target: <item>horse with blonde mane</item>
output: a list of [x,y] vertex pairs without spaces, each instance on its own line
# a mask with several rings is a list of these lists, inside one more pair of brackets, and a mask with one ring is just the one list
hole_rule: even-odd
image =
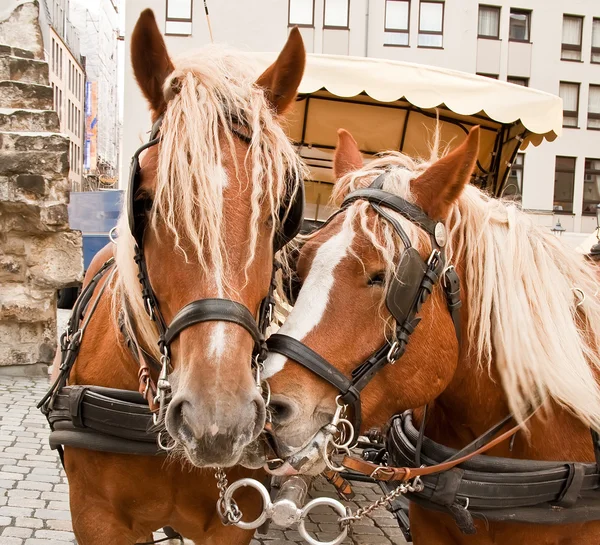
[[[265,403],[251,364],[256,351],[259,309],[272,288],[273,255],[295,232],[286,222],[302,183],[303,167],[282,128],[280,115],[293,103],[304,70],[305,50],[298,30],[293,28],[279,58],[256,80],[254,67],[241,55],[219,47],[208,47],[192,56],[172,62],[151,10],[142,11],[131,37],[131,56],[135,77],[152,110],[153,140],[140,156],[130,213],[124,212],[119,220],[116,246],[107,247],[97,255],[85,278],[87,285],[114,253],[114,266],[109,262],[91,297],[78,354],[68,384],[136,391],[144,384],[167,382],[149,365],[149,376],[138,375],[139,363],[148,360],[162,361],[173,395],[164,416],[162,440],[171,450],[170,458],[108,452],[65,445],[64,464],[69,483],[73,529],[80,545],[127,545],[151,539],[153,531],[168,525],[196,543],[221,545],[249,543],[253,532],[223,526],[215,508],[219,493],[210,467],[233,467],[228,478],[254,475],[263,462],[254,456],[252,446],[265,424]],[[228,321],[218,309],[203,319],[178,312],[199,302],[224,302],[242,316]],[[184,318],[169,346],[157,324],[158,311],[170,329],[176,314]],[[241,494],[237,501],[248,516],[257,513],[257,504]],[[149,404],[157,401],[142,387]],[[139,234],[130,227],[144,225]]]
[[[416,160],[397,152],[387,152],[365,164],[352,135],[340,129],[334,164],[336,181],[333,196],[336,204],[356,192],[324,227],[302,239],[296,269],[302,285],[294,308],[278,334],[293,340],[294,352],[276,346],[265,362],[272,393],[272,434],[277,454],[288,462],[275,472],[282,474],[318,473],[326,469],[326,431],[338,406],[339,387],[365,374],[383,345],[389,347],[388,358],[362,391],[362,431],[383,426],[395,415],[414,408],[415,429],[424,432],[423,452],[434,443],[453,449],[464,449],[498,423],[517,422],[512,440],[498,443],[477,459],[497,460],[497,456],[520,461],[573,461],[557,465],[561,476],[583,463],[596,461],[589,429],[600,430],[600,390],[597,379],[600,366],[600,311],[596,269],[549,232],[536,226],[514,203],[494,199],[468,183],[475,167],[479,146],[479,129],[475,127],[458,147],[439,159],[437,141],[431,159]],[[476,518],[474,524],[475,535],[465,535],[457,526],[457,512],[464,522],[470,515],[468,498],[451,512],[452,500],[435,511],[411,501],[410,520],[415,545],[488,544],[565,545],[600,543],[598,511],[573,523],[559,523],[570,509],[556,499],[548,501],[545,524]],[[454,265],[460,282],[463,304],[458,332],[448,309],[443,282],[434,283],[438,276],[422,277],[431,296],[420,299],[414,319],[401,334],[410,339],[399,361],[396,341],[402,342],[386,294],[398,278],[411,278],[402,270],[409,242],[425,263],[430,263],[434,240],[444,247],[446,267]],[[598,487],[596,464],[584,464],[593,473],[565,478],[565,493],[575,505],[585,493],[584,479],[592,479],[590,494]],[[364,191],[372,184],[407,203],[403,214],[387,206],[384,197],[375,204]],[[446,226],[445,230],[425,231],[427,217]],[[459,483],[462,469],[456,469],[445,481]],[[343,375],[331,381],[328,364]],[[372,474],[377,478],[389,472],[383,466]],[[348,386],[345,397],[357,396]],[[319,365],[299,364],[304,358]]]

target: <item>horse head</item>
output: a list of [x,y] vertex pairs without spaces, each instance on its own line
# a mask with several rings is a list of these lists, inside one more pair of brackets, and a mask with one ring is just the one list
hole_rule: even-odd
[[[157,360],[168,355],[169,379],[172,395],[163,424],[180,451],[196,466],[232,466],[242,459],[244,448],[256,439],[265,422],[265,405],[251,365],[260,340],[253,324],[271,285],[274,256],[297,226],[290,219],[302,181],[302,168],[294,149],[281,127],[281,116],[293,102],[304,70],[305,50],[298,29],[293,29],[277,60],[256,80],[253,66],[240,55],[213,45],[185,58],[172,61],[151,9],[141,13],[131,37],[131,57],[136,81],[149,104],[157,142],[140,153],[129,214],[119,220],[116,256],[118,271],[115,305],[130,337]],[[216,301],[216,312],[203,305],[204,316],[189,318],[195,312],[181,312],[205,301]],[[140,255],[144,261],[148,296],[138,282]],[[227,319],[236,308],[240,310],[242,318]]]

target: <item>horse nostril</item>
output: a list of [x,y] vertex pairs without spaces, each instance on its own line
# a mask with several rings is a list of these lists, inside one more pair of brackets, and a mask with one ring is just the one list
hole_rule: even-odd
[[269,407],[272,413],[272,419],[275,424],[280,425],[286,424],[293,420],[298,412],[298,407],[296,403],[290,399],[283,396],[273,396],[270,402]]

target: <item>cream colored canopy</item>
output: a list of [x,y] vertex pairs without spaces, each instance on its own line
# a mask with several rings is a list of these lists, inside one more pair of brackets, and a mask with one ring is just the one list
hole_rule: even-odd
[[[428,156],[429,144],[439,116],[442,141],[452,147],[461,143],[470,127],[479,124],[482,128],[481,149],[475,183],[498,195],[502,194],[511,165],[518,150],[523,149],[530,143],[537,146],[545,139],[551,141],[562,133],[562,99],[544,92],[462,72],[398,61],[328,55],[308,55],[307,67],[299,91],[299,98],[291,114],[287,131],[312,169],[313,180],[332,183],[331,160],[339,127],[351,131],[365,155],[393,149],[415,156]],[[263,70],[276,58],[274,53],[251,54]]]

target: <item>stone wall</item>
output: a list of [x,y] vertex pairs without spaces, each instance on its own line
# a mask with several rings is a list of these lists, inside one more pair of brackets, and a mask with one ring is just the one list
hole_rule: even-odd
[[27,2],[17,6],[8,17],[0,22],[0,372],[27,373],[36,374],[44,372],[53,359],[56,345],[56,297],[57,289],[81,280],[83,267],[81,237],[79,233],[69,229],[67,209],[69,188],[68,177],[69,139],[59,133],[59,120],[53,109],[53,93],[48,81],[48,65],[44,58],[37,2]]

